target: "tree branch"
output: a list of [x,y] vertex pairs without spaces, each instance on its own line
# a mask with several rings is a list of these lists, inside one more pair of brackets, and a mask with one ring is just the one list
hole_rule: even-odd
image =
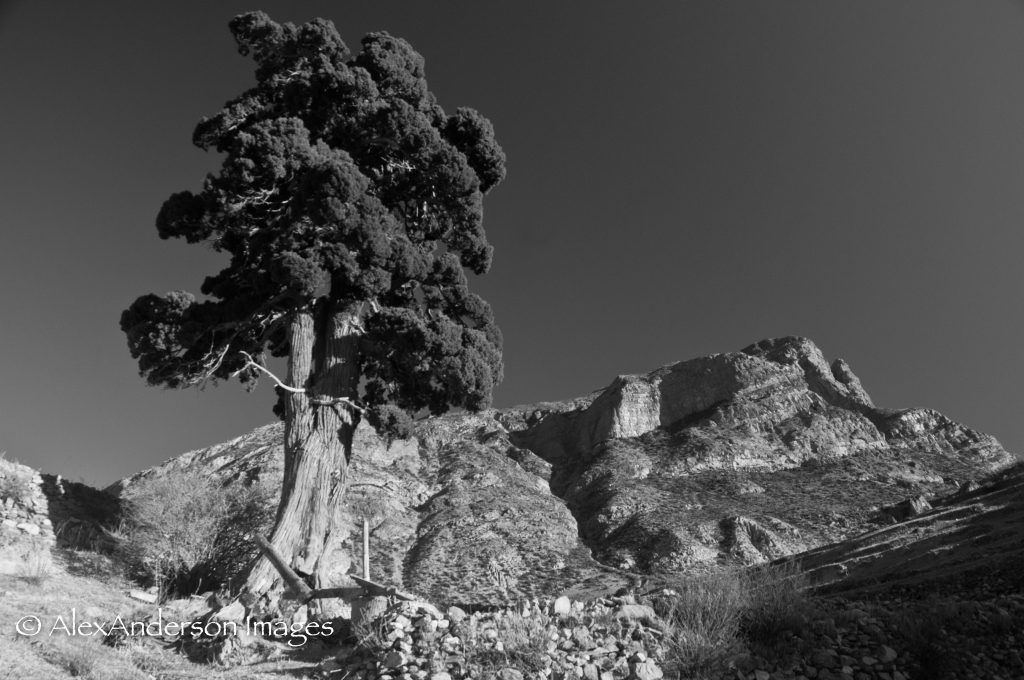
[[343,404],[360,413],[365,413],[366,409],[360,406],[347,397],[338,397],[314,396],[310,398],[311,403],[318,405],[332,405]]
[[313,597],[313,591],[291,568],[283,557],[271,543],[261,535],[257,534],[255,540],[260,549],[279,573],[292,592],[296,599],[302,604],[309,602]]
[[239,370],[232,374],[232,377],[240,373],[247,368],[251,367],[266,374],[275,382],[277,386],[287,391],[294,393],[306,393],[306,389],[292,387],[286,384],[268,369],[255,361],[249,353],[243,350],[239,353],[246,359],[247,363]]
[[[251,355],[245,351],[240,351],[240,354],[246,359],[247,363],[240,369],[231,375],[234,376],[247,368],[251,367],[266,374],[275,382],[276,386],[289,392],[299,394],[309,394],[305,388],[298,388],[287,385],[268,369],[255,361]],[[318,405],[334,406],[332,405],[342,404],[360,413],[365,413],[366,409],[347,397],[333,397],[322,395],[313,395],[309,397],[311,403]]]

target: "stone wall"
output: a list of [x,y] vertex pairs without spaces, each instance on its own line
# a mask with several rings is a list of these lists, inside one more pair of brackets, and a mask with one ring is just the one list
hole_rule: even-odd
[[50,550],[55,543],[54,526],[49,514],[47,499],[43,489],[43,478],[38,472],[26,466],[0,458],[0,573],[25,575],[48,560]]

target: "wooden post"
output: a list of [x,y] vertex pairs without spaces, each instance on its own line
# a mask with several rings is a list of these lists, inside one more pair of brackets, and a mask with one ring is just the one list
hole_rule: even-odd
[[363,523],[363,578],[369,581],[370,577],[369,565],[370,561],[369,552],[369,535],[368,520],[364,518]]

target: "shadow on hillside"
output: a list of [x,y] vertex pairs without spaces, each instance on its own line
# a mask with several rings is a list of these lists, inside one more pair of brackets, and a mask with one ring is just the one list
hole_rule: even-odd
[[[113,542],[105,530],[116,527],[120,521],[121,509],[120,499],[108,492],[96,489],[85,484],[64,479],[57,475],[43,474],[41,489],[47,501],[48,516],[52,524],[57,548],[69,551],[87,551],[108,556],[113,550]],[[77,567],[73,559],[68,566],[73,573]]]
[[1024,585],[1024,576],[1019,567],[1021,555],[1024,551],[1024,465],[1018,464],[992,477],[979,490],[938,500],[933,510],[910,520],[872,531],[843,542],[813,550],[795,558],[819,585],[817,591],[823,594],[848,594],[854,591],[865,592],[894,588],[913,591],[931,592],[939,582],[957,582],[962,585],[983,584],[989,588],[1016,589]]

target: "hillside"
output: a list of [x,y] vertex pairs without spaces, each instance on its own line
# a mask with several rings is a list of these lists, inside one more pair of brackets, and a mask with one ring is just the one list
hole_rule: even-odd
[[[363,597],[343,613],[340,634],[296,646],[287,636],[229,636],[210,639],[39,636],[2,628],[0,660],[20,678],[322,677],[457,679],[461,678],[645,680],[679,676],[735,680],[880,680],[1023,677],[1024,583],[1018,566],[1024,547],[1024,467],[994,439],[927,409],[890,410],[876,407],[846,362],[830,362],[808,339],[782,338],[666,366],[647,374],[617,377],[604,389],[579,399],[423,419],[408,440],[384,441],[364,424],[357,431],[345,513],[339,519],[349,538],[332,563],[338,573],[356,573],[362,519],[371,525],[372,579],[421,596],[422,603]],[[283,460],[281,424],[271,424],[225,443],[187,453],[125,479],[102,492],[0,460],[0,614],[9,622],[36,611],[46,623],[74,609],[99,626],[118,616],[146,622],[162,616],[247,621],[245,607],[222,591],[160,603],[130,579],[102,526],[116,524],[122,497],[162,480],[175,495],[183,480],[214,480],[209,491],[279,488]],[[306,621],[304,608],[285,616]]]
[[[726,563],[753,564],[833,543],[877,527],[879,509],[913,496],[950,494],[969,481],[1006,467],[1016,459],[994,439],[927,409],[890,410],[876,407],[848,365],[840,359],[829,364],[814,343],[798,337],[763,341],[742,350],[674,363],[643,375],[617,377],[605,390],[574,400],[432,418],[419,422],[413,438],[386,443],[364,425],[358,431],[346,513],[352,554],[358,554],[358,522],[365,517],[372,527],[372,575],[376,579],[420,593],[436,601],[471,606],[504,602],[516,597],[610,593],[635,580],[717,567]],[[224,444],[191,452],[117,483],[115,492],[149,476],[197,466],[230,484],[261,477],[276,482],[282,469],[281,424],[272,424]]]

